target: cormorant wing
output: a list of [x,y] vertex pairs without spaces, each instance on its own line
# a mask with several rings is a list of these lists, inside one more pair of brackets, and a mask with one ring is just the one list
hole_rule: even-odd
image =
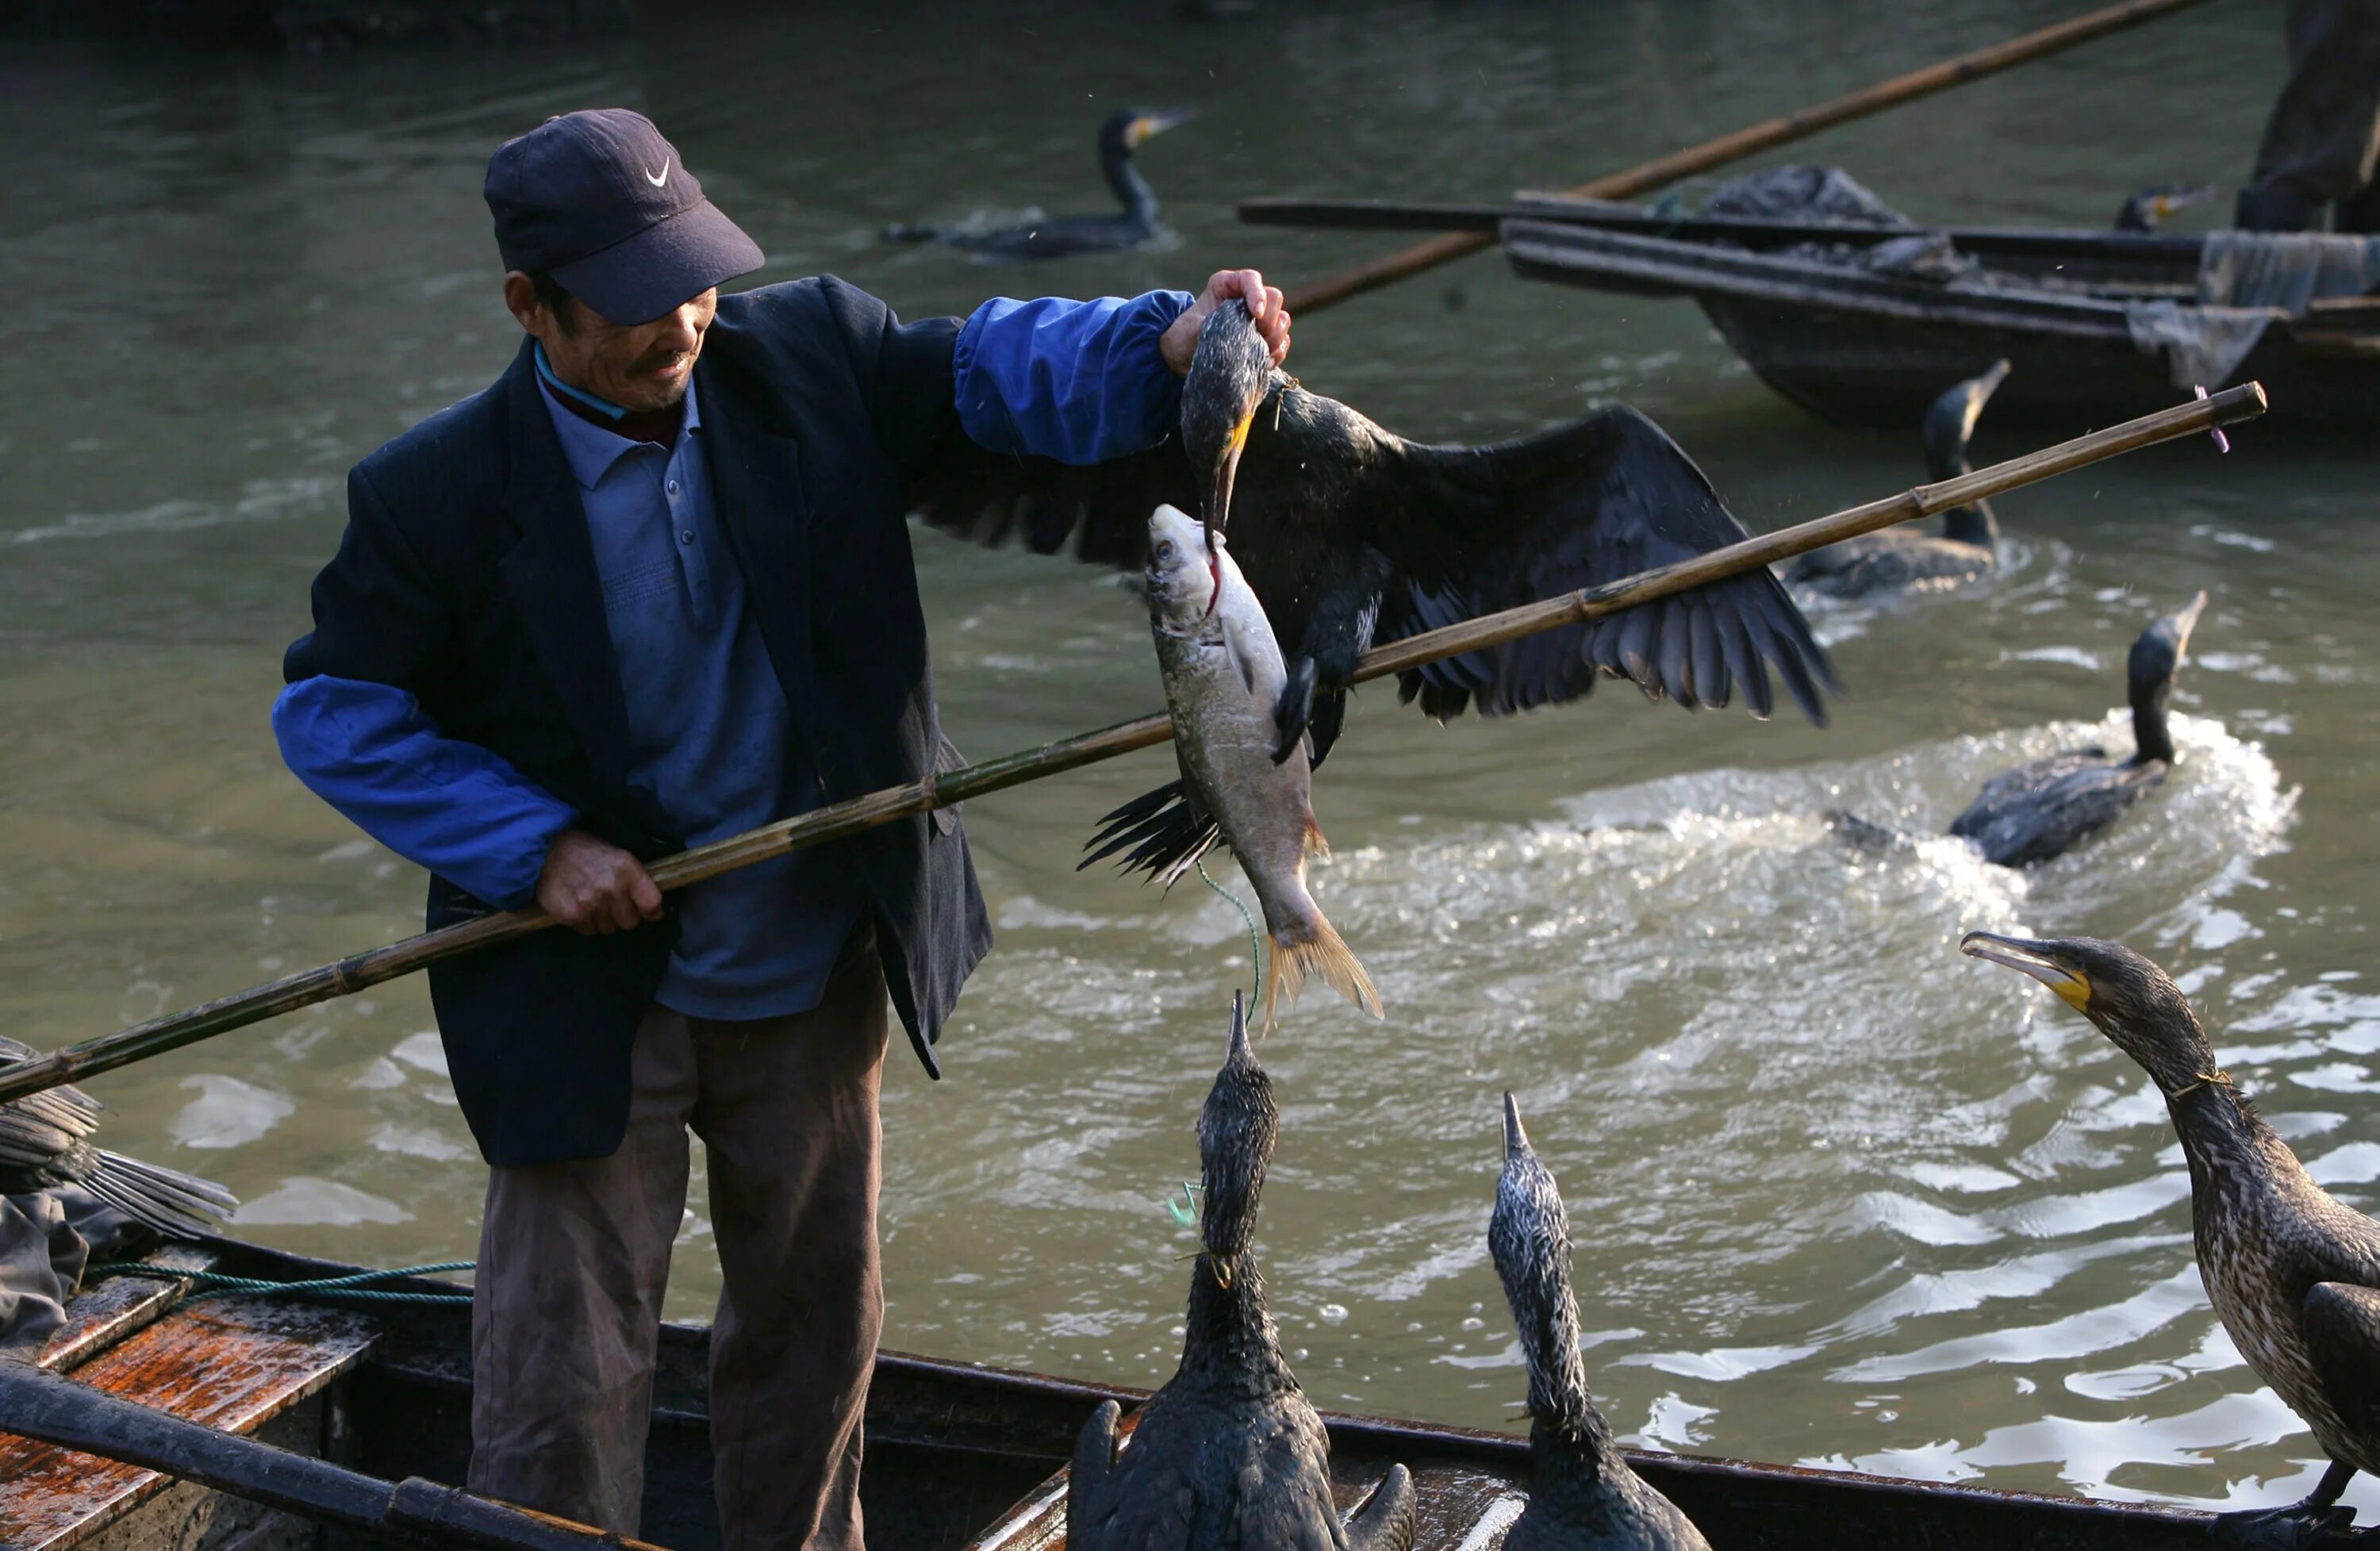
[[1083,562],[1135,571],[1145,564],[1148,515],[1161,503],[1193,513],[1200,509],[1200,494],[1177,436],[1141,453],[1095,465],[1072,467],[1041,457],[991,453],[977,446],[953,428],[941,441],[910,485],[910,509],[930,527],[992,548],[1014,541],[1043,556],[1071,553]]
[[2366,1438],[2380,1433],[2380,1290],[2341,1281],[2320,1281],[2308,1290],[2301,1308],[2309,1355],[2316,1371],[2324,1376],[2324,1391],[2345,1413],[2341,1419],[2354,1433]]
[[[1619,406],[1537,436],[1478,448],[1403,443],[1366,491],[1376,502],[1373,540],[1402,574],[1406,586],[1384,596],[1375,641],[1386,641],[1688,559],[1749,537],[1694,464],[1668,435],[1637,411]],[[1765,567],[1622,612],[1449,660],[1401,675],[1401,695],[1441,720],[1475,704],[1483,714],[1499,714],[1586,695],[1600,672],[1621,676],[1688,707],[1726,705],[1740,689],[1755,715],[1767,716],[1774,702],[1766,665],[1774,665],[1794,702],[1815,724],[1827,721],[1821,691],[1836,686],[1827,658],[1783,587]]]

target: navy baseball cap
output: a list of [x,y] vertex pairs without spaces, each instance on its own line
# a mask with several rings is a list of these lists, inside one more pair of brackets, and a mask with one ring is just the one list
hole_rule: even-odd
[[558,115],[500,147],[490,162],[484,190],[506,270],[543,271],[610,321],[634,325],[653,321],[704,291],[762,266],[764,256],[755,243],[704,197],[699,184],[650,120],[628,109],[597,109]]

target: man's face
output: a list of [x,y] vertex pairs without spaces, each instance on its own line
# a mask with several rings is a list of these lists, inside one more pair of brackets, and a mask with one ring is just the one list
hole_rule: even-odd
[[567,304],[573,316],[565,321],[538,300],[527,275],[515,271],[505,276],[504,300],[523,327],[541,343],[553,372],[567,383],[632,411],[662,410],[677,404],[683,396],[707,330],[716,312],[717,290],[708,289],[659,319],[637,325],[614,324],[575,297]]

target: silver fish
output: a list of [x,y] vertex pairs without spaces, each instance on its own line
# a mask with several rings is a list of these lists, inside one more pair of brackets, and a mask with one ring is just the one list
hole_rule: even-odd
[[1277,764],[1275,709],[1288,680],[1282,657],[1262,607],[1220,543],[1210,552],[1200,523],[1171,505],[1159,505],[1149,517],[1147,580],[1151,627],[1170,709],[1183,779],[1110,814],[1086,864],[1132,846],[1123,866],[1145,869],[1172,883],[1219,841],[1229,845],[1257,895],[1269,938],[1263,1026],[1270,1028],[1281,991],[1294,993],[1309,975],[1318,976],[1375,1018],[1382,1014],[1378,997],[1364,968],[1323,915],[1305,885],[1306,858],[1329,851],[1310,808],[1310,762],[1302,744]]

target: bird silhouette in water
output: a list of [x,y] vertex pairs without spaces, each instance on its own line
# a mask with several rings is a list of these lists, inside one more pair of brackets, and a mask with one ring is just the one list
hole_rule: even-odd
[[2297,1505],[2218,1516],[2212,1538],[2218,1544],[2277,1551],[2323,1544],[2354,1516],[2336,1502],[2358,1471],[2380,1474],[2380,1224],[2337,1200],[2312,1180],[2288,1145],[2261,1119],[2217,1061],[2199,1019],[2162,968],[2120,943],[2085,938],[2035,940],[1973,931],[1961,940],[1961,952],[2018,970],[2044,983],[2145,1070],[2166,1102],[2189,1169],[2196,1256],[2209,1299],[2247,1365],[2305,1422],[2330,1462],[2315,1489]]
[[[100,1148],[91,1140],[104,1107],[73,1085],[61,1085],[0,1103],[0,1194],[28,1194],[74,1184],[128,1217],[169,1238],[198,1238],[212,1230],[213,1219],[237,1209],[237,1199],[219,1184]],[[0,1036],[0,1063],[31,1059],[37,1052],[18,1041]]]
[[2112,226],[2119,232],[2146,233],[2155,230],[2166,218],[2180,211],[2204,200],[2214,193],[2213,184],[2157,186],[2141,190],[2129,197],[2119,209]]
[[2177,756],[2166,713],[2172,680],[2207,598],[2203,590],[2184,608],[2152,624],[2134,642],[2128,656],[2128,685],[2136,746],[2130,759],[2113,760],[2103,747],[2090,746],[2034,760],[1989,779],[1972,805],[1952,822],[1949,833],[1973,842],[1989,862],[2016,867],[2055,857],[2114,822],[2130,806],[2162,785]]
[[1194,1265],[1182,1360],[1174,1376],[1140,1410],[1127,1438],[1119,1436],[1119,1407],[1103,1401],[1081,1434],[1068,1484],[1067,1545],[1076,1551],[1409,1551],[1416,1525],[1416,1498],[1411,1474],[1399,1463],[1342,1522],[1332,1503],[1327,1434],[1280,1352],[1258,1266],[1249,1251],[1261,1186],[1278,1133],[1278,1115],[1269,1083],[1249,1043],[1244,1002],[1235,993],[1228,1053],[1203,1108],[1198,1131],[1203,1181],[1202,1247]]
[[[1283,649],[1289,679],[1277,713],[1280,759],[1305,736],[1318,767],[1342,728],[1347,684],[1364,649],[1475,615],[1547,599],[1703,553],[1748,536],[1691,459],[1648,418],[1621,407],[1527,437],[1487,446],[1427,445],[1407,441],[1277,370],[1242,301],[1220,305],[1204,325],[1184,388],[1180,437],[1148,452],[1085,468],[984,454],[955,437],[912,487],[913,506],[929,524],[993,545],[1015,537],[1035,551],[1135,571],[1144,564],[1148,515],[1160,503],[1200,513],[1210,531],[1222,532]],[[1586,696],[1600,676],[1621,677],[1689,708],[1725,706],[1739,694],[1758,717],[1774,709],[1769,665],[1805,716],[1823,725],[1832,671],[1800,612],[1773,576],[1757,570],[1621,612],[1443,660],[1400,675],[1400,697],[1442,721],[1470,709],[1493,716]]]
[[1153,137],[1194,117],[1192,111],[1130,108],[1111,115],[1098,133],[1098,153],[1103,175],[1123,208],[1116,213],[1037,219],[1003,228],[982,230],[959,225],[896,224],[884,228],[883,236],[891,241],[932,241],[998,260],[1038,260],[1139,248],[1160,234],[1160,205],[1154,191],[1134,162],[1134,152]]
[[[1900,589],[1943,590],[1988,576],[1996,566],[1998,528],[1987,501],[1980,500],[1945,512],[1939,535],[1914,531],[1904,524],[1858,537],[1801,556],[1787,573],[1789,583],[1824,596],[1852,599]],[[1938,396],[1924,417],[1922,434],[1929,476],[1937,482],[1971,473],[1966,447],[1984,407],[2011,369],[2005,358],[1975,377],[1959,383]]]
[[1528,1502],[1503,1541],[1507,1551],[1710,1551],[1706,1539],[1677,1508],[1633,1472],[1616,1445],[1586,1387],[1580,1348],[1581,1320],[1571,1280],[1572,1245],[1565,1208],[1555,1180],[1529,1144],[1516,1102],[1509,1092],[1504,1096],[1504,1163],[1489,1229],[1489,1247],[1518,1332],[1527,1372],[1533,1472]]

